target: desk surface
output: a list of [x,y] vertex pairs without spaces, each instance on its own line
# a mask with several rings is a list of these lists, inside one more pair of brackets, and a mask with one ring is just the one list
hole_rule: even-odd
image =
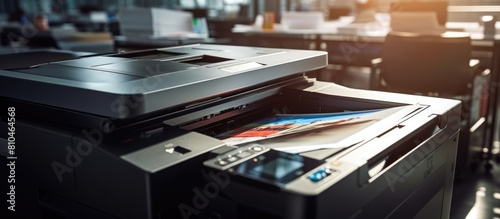
[[[232,29],[233,33],[244,34],[275,35],[287,35],[291,37],[299,35],[321,35],[321,38],[326,40],[330,39],[334,40],[338,37],[351,37],[355,36],[360,37],[365,37],[369,40],[374,42],[383,41],[388,32],[391,30],[387,19],[382,16],[378,16],[377,21],[369,23],[352,23],[353,19],[352,17],[347,17],[334,21],[330,21],[324,22],[321,28],[315,29],[288,29],[277,23],[272,31],[267,30],[265,31],[261,28],[257,26],[245,25],[237,25]],[[477,22],[447,22],[444,28],[434,31],[440,33],[448,31],[454,32],[461,31],[468,33],[473,40],[492,40],[490,39],[500,40],[500,22],[496,22],[496,28],[497,30],[494,38],[485,38],[484,33],[484,27]]]
[[114,39],[115,47],[120,48],[134,48],[143,49],[163,47],[167,47],[183,45],[194,44],[224,44],[228,42],[228,39],[203,38],[176,37],[141,37],[119,36],[115,36]]

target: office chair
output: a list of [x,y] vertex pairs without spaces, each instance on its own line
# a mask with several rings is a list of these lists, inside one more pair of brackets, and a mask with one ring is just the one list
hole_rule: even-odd
[[[489,71],[482,71],[479,61],[471,59],[471,40],[468,34],[457,32],[448,32],[440,34],[433,34],[402,32],[390,32],[387,36],[383,48],[381,58],[372,61],[371,80],[371,85],[373,89],[405,93],[435,96],[458,99],[462,101],[462,120],[459,147],[457,155],[457,168],[465,168],[468,158],[471,125],[477,121],[471,121],[472,103],[481,104],[473,101],[474,89],[473,84],[477,76],[481,75],[486,76]],[[471,166],[476,164],[471,162]]]
[[387,36],[383,47],[381,60],[374,60],[372,63],[375,70],[379,69],[378,78],[375,74],[371,85],[378,86],[382,89],[406,93],[419,93],[424,94],[433,93],[442,96],[461,96],[469,94],[471,89],[470,85],[480,64],[478,60],[471,60],[471,51],[472,49],[470,37],[464,33],[457,33],[429,34],[402,32],[390,32]]

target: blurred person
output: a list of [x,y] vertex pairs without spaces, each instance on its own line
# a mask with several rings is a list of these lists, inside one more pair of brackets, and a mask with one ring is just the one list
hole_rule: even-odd
[[49,28],[49,24],[47,16],[45,15],[38,14],[33,17],[33,25],[39,30],[48,30]]

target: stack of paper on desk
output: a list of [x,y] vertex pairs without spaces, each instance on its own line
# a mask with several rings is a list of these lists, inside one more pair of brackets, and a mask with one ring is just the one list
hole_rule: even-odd
[[173,36],[177,37],[182,36],[191,36],[196,35],[193,26],[193,15],[189,12],[156,8],[133,8],[131,9],[123,9],[119,11],[120,29],[122,34],[126,36],[157,37],[164,37]]
[[324,21],[323,14],[320,12],[283,12],[282,15],[281,19],[281,23],[284,29],[306,29],[313,30],[320,29],[322,26]]

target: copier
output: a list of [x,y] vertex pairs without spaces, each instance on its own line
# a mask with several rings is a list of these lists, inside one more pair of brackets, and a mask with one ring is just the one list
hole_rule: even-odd
[[[460,101],[445,99],[348,88],[334,83],[315,80],[311,75],[327,65],[327,52],[321,51],[196,44],[184,46],[102,55],[97,55],[0,71],[1,124],[2,159],[6,163],[15,157],[16,167],[15,201],[16,211],[7,211],[11,217],[28,218],[344,218],[449,218],[460,117]],[[255,142],[231,145],[218,136],[275,114],[315,114],[353,112],[375,111],[382,116],[364,123],[335,127],[325,139],[335,141],[341,136],[356,140],[345,147],[308,147],[308,139],[303,136],[297,146],[307,149],[299,152],[287,152],[276,146],[280,138],[274,139],[274,145]],[[15,154],[9,154],[6,149],[10,141],[6,131],[11,126],[15,126]],[[314,137],[315,131],[306,134]]]

